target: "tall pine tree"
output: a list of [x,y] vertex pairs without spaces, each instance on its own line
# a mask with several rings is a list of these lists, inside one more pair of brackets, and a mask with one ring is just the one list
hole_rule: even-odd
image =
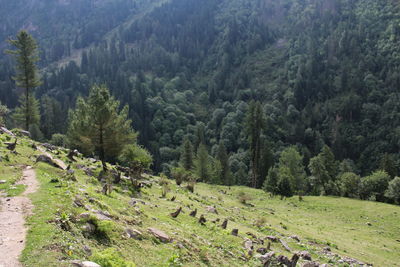
[[25,130],[30,130],[30,126],[34,124],[38,125],[40,120],[39,104],[37,100],[35,99],[33,90],[41,84],[36,65],[34,64],[39,60],[37,43],[33,37],[24,30],[22,30],[17,34],[17,38],[14,40],[9,38],[8,43],[15,47],[15,50],[6,50],[7,53],[15,57],[16,63],[16,74],[13,78],[16,82],[17,86],[25,90],[24,96],[21,96],[19,100],[20,105],[16,110],[14,118],[18,123],[22,124]]

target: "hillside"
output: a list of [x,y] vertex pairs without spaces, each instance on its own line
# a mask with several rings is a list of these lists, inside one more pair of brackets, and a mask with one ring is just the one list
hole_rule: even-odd
[[[223,143],[227,150],[235,184],[248,185],[246,174],[250,169],[247,140],[243,125],[251,100],[261,101],[265,123],[262,136],[262,146],[268,148],[270,156],[266,169],[278,161],[278,154],[289,145],[296,145],[304,158],[304,166],[308,166],[310,158],[318,154],[324,145],[330,145],[338,161],[351,160],[354,164],[353,172],[365,176],[379,168],[386,153],[393,160],[398,174],[400,134],[399,80],[398,76],[399,4],[394,1],[378,2],[370,0],[302,1],[298,0],[216,1],[179,0],[163,1],[50,1],[23,1],[15,2],[3,1],[1,15],[3,27],[0,38],[14,36],[19,28],[27,28],[39,42],[43,83],[35,92],[41,103],[41,134],[34,137],[49,141],[54,133],[66,134],[69,109],[74,107],[78,95],[86,95],[90,86],[95,83],[105,83],[122,104],[129,104],[134,127],[139,133],[139,143],[149,149],[155,159],[154,170],[168,173],[179,159],[179,151],[183,138],[187,137],[197,145],[203,139],[210,154],[214,157],[219,144]],[[12,109],[16,106],[19,93],[12,80],[13,71],[11,58],[2,55],[0,71],[0,101]],[[10,118],[8,122],[10,129],[15,125]],[[266,177],[260,177],[260,186]],[[2,49],[8,47],[2,42]]]
[[[35,193],[28,195],[34,205],[33,212],[27,219],[29,229],[25,248],[22,253],[21,262],[26,266],[70,266],[73,260],[105,261],[114,259],[114,264],[101,266],[131,266],[128,262],[141,266],[262,266],[260,255],[274,250],[273,264],[277,262],[278,255],[292,256],[295,252],[307,251],[312,260],[328,266],[347,266],[360,262],[381,266],[397,266],[400,260],[399,231],[400,207],[381,203],[334,197],[304,197],[302,202],[296,197],[281,200],[260,190],[237,186],[228,187],[197,183],[192,194],[185,188],[185,184],[178,186],[171,180],[167,180],[168,188],[166,196],[162,197],[163,188],[160,184],[163,178],[143,174],[141,193],[133,192],[130,181],[123,177],[120,183],[113,185],[112,194],[106,195],[102,194],[103,183],[97,179],[102,165],[94,159],[77,156],[74,163],[67,158],[68,150],[35,142],[26,137],[19,136],[15,153],[5,148],[5,141],[15,139],[5,134],[0,134],[0,180],[6,180],[0,185],[2,212],[9,199],[22,193],[25,187],[17,184],[25,166],[32,166],[40,185]],[[48,153],[55,159],[59,159],[72,167],[68,172],[42,162],[36,163],[36,157]],[[168,235],[163,242],[156,238],[149,232],[149,228],[157,229]],[[169,215],[180,207],[182,211],[176,219]],[[207,219],[203,225],[198,222],[202,214]],[[226,218],[228,222],[225,231],[220,225]],[[238,236],[231,235],[232,229],[238,229]],[[309,261],[301,257],[298,266]],[[188,214],[196,209],[197,213],[194,218]],[[240,194],[245,200],[245,205],[239,201]],[[290,253],[279,241],[286,243]]]

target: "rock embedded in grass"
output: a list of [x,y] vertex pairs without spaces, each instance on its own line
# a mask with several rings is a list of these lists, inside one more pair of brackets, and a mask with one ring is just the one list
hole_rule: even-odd
[[166,233],[158,229],[154,228],[148,228],[148,231],[155,237],[159,240],[164,243],[170,243],[172,240]]

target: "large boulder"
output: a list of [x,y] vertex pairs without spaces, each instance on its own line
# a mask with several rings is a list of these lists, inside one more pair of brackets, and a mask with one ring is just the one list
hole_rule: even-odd
[[129,238],[138,239],[136,240],[141,240],[143,237],[143,235],[139,230],[130,228],[126,228],[125,231],[126,236]]
[[0,127],[0,133],[3,133],[8,135],[12,137],[15,137],[15,134],[6,128],[4,127]]
[[36,162],[43,162],[53,166],[54,167],[64,170],[68,169],[67,168],[66,164],[61,160],[57,159],[53,159],[53,158],[50,154],[46,153],[45,154],[39,155],[36,160]]
[[148,228],[148,230],[151,234],[162,242],[164,243],[168,243],[172,241],[172,240],[167,234],[160,230],[153,228]]

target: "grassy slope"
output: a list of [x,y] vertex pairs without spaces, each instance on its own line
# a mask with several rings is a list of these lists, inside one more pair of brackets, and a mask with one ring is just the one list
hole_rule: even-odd
[[[130,205],[129,182],[116,187],[110,196],[105,196],[98,192],[102,185],[94,178],[87,177],[81,170],[76,170],[77,183],[63,178],[64,172],[44,164],[34,164],[32,155],[40,153],[29,148],[30,140],[23,140],[17,150],[21,155],[11,155],[0,142],[0,151],[2,156],[8,154],[11,161],[0,163],[0,179],[6,178],[11,181],[6,186],[11,186],[21,173],[19,168],[12,165],[31,164],[35,167],[41,186],[40,190],[31,197],[35,206],[35,215],[27,220],[30,227],[26,248],[21,259],[26,266],[67,266],[70,259],[92,259],[83,251],[83,246],[89,246],[95,253],[112,246],[121,253],[122,258],[135,262],[137,266],[257,266],[260,262],[254,258],[247,259],[242,245],[248,231],[259,237],[274,235],[285,239],[293,251],[308,250],[312,255],[314,260],[331,263],[338,267],[337,258],[331,259],[320,252],[328,243],[335,253],[352,257],[379,266],[398,266],[400,259],[400,243],[396,240],[400,235],[398,224],[400,217],[400,207],[386,204],[331,197],[305,197],[301,203],[296,197],[285,200],[270,197],[262,191],[241,187],[228,187],[197,184],[194,195],[171,182],[168,199],[161,199],[161,187],[157,184],[158,177],[150,178],[154,182],[152,187],[143,189],[141,198],[146,204]],[[83,208],[76,207],[72,201],[77,198],[81,198],[83,203],[91,209],[108,211],[115,219],[104,226],[108,238],[96,236],[84,237],[81,229],[85,222],[79,220],[77,215],[87,211]],[[163,230],[175,240],[170,244],[163,244],[154,239],[147,231],[150,226]],[[144,234],[144,240],[129,239],[123,236],[125,227],[135,228]],[[196,220],[188,215],[193,208],[198,208],[198,216],[203,213],[209,221],[202,227]],[[250,201],[255,207],[243,205],[236,199],[241,190],[254,199]],[[65,231],[53,220],[68,215],[71,230]],[[224,230],[211,222],[217,218],[229,218],[228,230]],[[272,249],[279,254],[291,255],[278,243],[272,243]],[[182,205],[184,213],[174,220],[168,214],[174,211]],[[204,209],[208,206],[216,206],[219,215],[209,213]],[[302,241],[298,243],[287,237],[293,234],[298,235]],[[232,228],[239,228],[239,236],[235,237],[229,234]],[[81,159],[75,164],[92,165],[87,159]],[[255,222],[261,218],[265,220],[261,227],[254,226]],[[173,196],[178,197],[174,202],[168,201]],[[56,177],[60,182],[49,182]],[[61,157],[66,161],[65,154]]]

